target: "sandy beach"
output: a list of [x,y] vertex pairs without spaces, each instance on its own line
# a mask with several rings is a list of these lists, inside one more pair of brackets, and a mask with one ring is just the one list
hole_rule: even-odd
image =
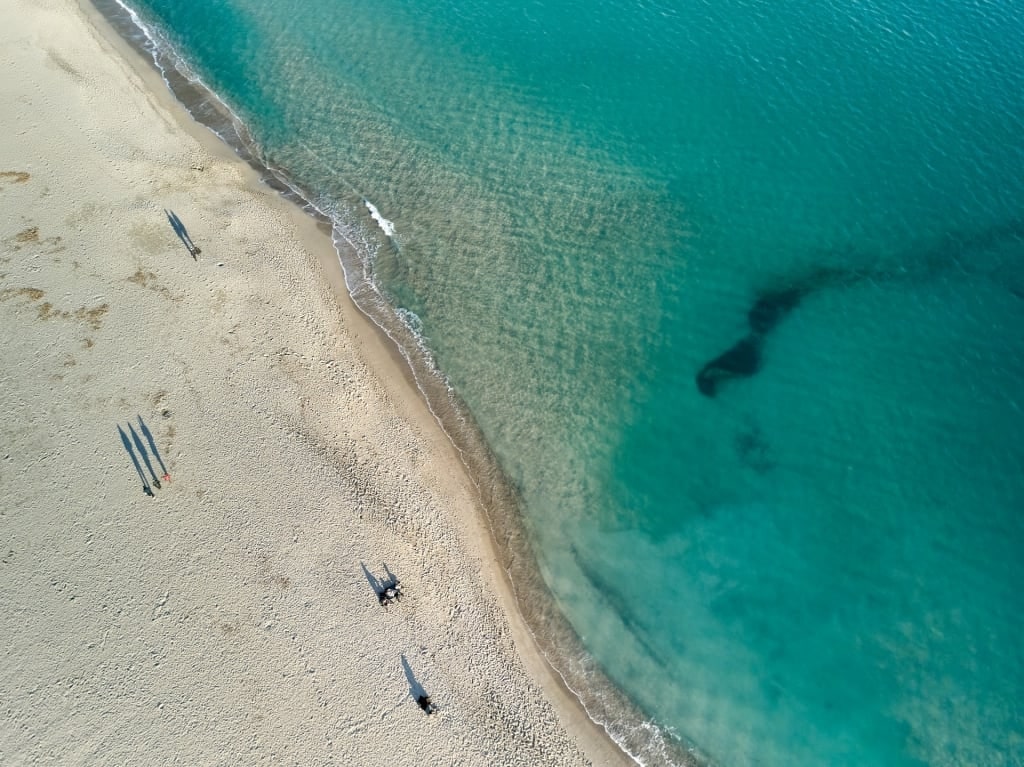
[[[2,0],[0,114],[0,320],[3,326],[0,497],[1,763],[75,765],[568,765],[629,763],[586,717],[541,657],[518,613],[464,468],[389,347],[345,296],[330,237],[302,212],[259,183],[258,177],[172,100],[161,79],[88,9],[70,0]],[[377,603],[371,582],[399,577],[406,596],[386,610]],[[192,256],[169,222],[172,211],[201,252]],[[428,692],[439,711],[427,717],[413,698]]]

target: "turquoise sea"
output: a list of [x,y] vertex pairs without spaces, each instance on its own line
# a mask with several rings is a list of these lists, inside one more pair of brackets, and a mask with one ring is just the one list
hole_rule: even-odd
[[[722,765],[1024,766],[1024,88],[1024,4],[1010,0],[912,2],[908,0],[526,0],[128,0],[181,100],[222,133],[232,121],[187,81],[201,81],[232,110],[249,151],[331,219],[354,296],[402,343],[428,396],[447,422],[482,435],[505,480],[480,469],[481,484],[510,487],[538,567],[521,568],[520,592],[547,606],[530,619],[595,717],[646,764],[680,763],[685,753]],[[95,0],[105,14],[126,18],[118,0]]]

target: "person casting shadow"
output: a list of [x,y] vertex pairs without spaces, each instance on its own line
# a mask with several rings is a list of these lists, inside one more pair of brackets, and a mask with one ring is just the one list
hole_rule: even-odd
[[433,703],[430,696],[416,679],[405,655],[401,654],[401,662],[410,687],[410,695],[417,703],[422,710],[428,715],[435,713],[437,709]]
[[428,716],[435,713],[436,709],[429,695],[424,695],[418,696],[416,702],[420,707]]
[[197,256],[202,251],[193,242],[184,225],[174,212],[164,209],[164,211],[173,229],[179,238],[188,249],[194,260],[197,260]]
[[402,591],[399,579],[390,571],[386,563],[382,563],[386,578],[381,583],[381,592],[377,595],[382,606],[386,607],[393,602],[402,600]]
[[129,430],[131,434],[133,442],[149,472],[153,484],[157,489],[161,489],[161,484],[152,466],[145,448],[140,437],[135,431],[133,427],[129,424]]
[[381,606],[386,607],[393,602],[401,600],[402,594],[399,580],[391,573],[386,564],[382,565],[387,576],[385,580],[380,579],[368,570],[365,563],[361,562],[361,567],[368,582],[376,595]]
[[148,443],[150,448],[161,468],[162,472],[161,479],[166,482],[170,482],[171,478],[167,469],[163,462],[154,440],[153,436],[143,420],[141,416],[137,416],[140,428]]

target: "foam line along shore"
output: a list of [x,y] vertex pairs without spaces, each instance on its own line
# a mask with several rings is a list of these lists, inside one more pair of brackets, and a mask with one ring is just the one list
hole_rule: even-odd
[[[454,450],[372,325],[347,301],[330,238],[189,118],[133,53],[89,10],[66,0],[33,3],[5,0],[3,112],[0,311],[6,328],[2,465],[5,591],[3,630],[8,642],[2,688],[9,723],[0,739],[5,760],[164,764],[169,757],[189,762],[408,764],[421,762],[491,764],[498,753],[507,764],[613,764],[627,761],[589,720],[533,648],[476,507],[478,496]],[[383,610],[365,573],[400,577],[404,599]],[[429,692],[438,713],[425,716],[411,692]],[[179,221],[194,253],[168,221]]]
[[698,760],[696,747],[668,734],[618,688],[592,656],[555,602],[537,565],[530,536],[525,528],[523,503],[475,421],[474,416],[437,365],[417,315],[392,303],[374,273],[383,251],[399,251],[403,237],[370,200],[351,186],[347,201],[337,194],[339,181],[335,164],[303,143],[304,159],[331,171],[334,193],[321,189],[275,159],[270,159],[246,122],[207,83],[158,25],[147,24],[131,6],[119,0],[97,0],[92,4],[144,60],[156,68],[169,91],[198,123],[207,127],[255,171],[264,183],[312,217],[321,230],[330,232],[343,274],[328,256],[324,264],[340,293],[345,292],[386,339],[386,347],[408,363],[401,366],[454,446],[478,495],[479,505],[496,545],[494,553],[498,565],[514,584],[516,605],[548,664],[556,670],[558,688],[572,690],[572,708],[582,705],[588,717],[626,752],[645,764],[688,764]]

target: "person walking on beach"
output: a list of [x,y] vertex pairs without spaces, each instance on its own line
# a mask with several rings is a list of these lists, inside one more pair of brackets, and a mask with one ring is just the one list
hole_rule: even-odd
[[194,260],[197,260],[197,255],[201,253],[201,249],[194,244],[184,225],[174,212],[166,209],[164,211],[173,229],[179,238],[187,248]]
[[429,695],[424,694],[418,695],[416,702],[420,707],[428,716],[435,713],[436,709]]
[[[117,429],[119,433],[124,447],[130,457],[133,464],[142,483],[144,493],[149,497],[154,498],[155,495],[144,473],[130,441],[128,436],[119,425]],[[156,487],[160,487],[159,482]]]

